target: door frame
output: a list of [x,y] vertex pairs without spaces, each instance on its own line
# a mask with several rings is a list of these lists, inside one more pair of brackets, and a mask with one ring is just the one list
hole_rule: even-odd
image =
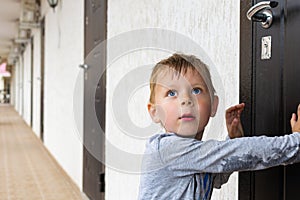
[[[95,199],[100,200],[105,199],[105,165],[97,158],[93,154],[93,152],[89,152],[89,149],[85,145],[85,140],[88,135],[88,130],[86,133],[86,121],[90,122],[89,120],[87,115],[86,117],[85,104],[91,102],[84,102],[84,107],[83,114],[84,112],[83,127],[83,186],[83,192],[91,199]],[[96,1],[89,2],[92,4],[92,8],[96,10],[99,2],[100,1],[100,5],[105,9],[105,13],[103,19],[89,19],[87,9],[89,8],[87,1],[90,0],[85,0],[84,3],[84,57],[85,59],[94,48],[100,43],[107,39],[107,0],[100,0]],[[99,80],[98,87],[100,87],[96,90],[95,99],[99,94],[98,90],[101,91],[101,97],[103,97],[99,103],[95,103],[95,109],[98,114],[99,112],[96,106],[102,107],[103,109],[102,118],[98,122],[103,130],[105,132],[105,124],[106,84],[106,74]],[[100,36],[99,40],[94,40],[94,30],[92,36],[88,32],[87,25],[93,21],[96,21],[99,26],[97,30],[103,31],[105,35]],[[102,154],[105,155],[105,141],[99,141],[103,143],[102,148]],[[84,77],[87,77],[87,71],[84,72]],[[106,58],[105,58],[104,63],[104,67],[106,66]],[[84,90],[86,88],[85,84],[86,80],[84,80]],[[84,91],[84,94],[86,96],[86,91]],[[104,68],[104,75],[106,69]],[[106,52],[105,53],[105,57],[106,57]]]
[[[251,136],[254,130],[253,107],[253,99],[254,95],[253,93],[254,89],[253,68],[253,61],[252,59],[254,54],[253,41],[253,23],[249,23],[249,21],[245,15],[247,11],[252,5],[253,0],[244,0],[240,2],[240,64],[240,78],[239,76],[240,83],[239,96],[240,102],[243,102],[247,105],[244,110],[241,119],[243,123],[244,131],[245,136]],[[253,186],[254,180],[254,173],[250,171],[251,172],[239,172],[238,188],[238,200],[252,200],[254,197],[254,190]]]

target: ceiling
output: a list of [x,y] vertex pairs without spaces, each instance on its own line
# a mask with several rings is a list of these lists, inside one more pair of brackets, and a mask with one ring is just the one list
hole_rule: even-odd
[[13,40],[18,36],[18,24],[20,16],[21,10],[21,0],[1,0],[0,13],[0,55],[2,59],[8,57],[9,53],[12,48],[13,44]]
[[[24,21],[27,25],[33,23],[38,24],[37,19],[39,11],[39,7],[37,3],[40,1],[34,0],[1,0],[0,11],[0,63],[6,60],[13,60],[18,54],[22,45],[23,47],[26,42],[26,38],[30,37],[30,26],[24,27]],[[21,36],[23,40],[19,41]],[[29,15],[35,16],[33,17]],[[24,36],[24,32],[26,33]]]

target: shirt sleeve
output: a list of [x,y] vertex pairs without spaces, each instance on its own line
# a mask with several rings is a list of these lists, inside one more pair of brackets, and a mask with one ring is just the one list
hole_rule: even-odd
[[213,140],[203,141],[199,141],[194,139],[181,137],[174,135],[162,138],[159,143],[158,150],[159,155],[164,166],[169,168],[176,176],[184,176],[196,173],[229,173],[236,171],[258,170],[280,165],[290,164],[300,161],[299,145],[300,145],[300,133],[293,133],[293,134],[277,137],[268,137],[264,136],[256,137],[246,137],[233,139],[222,141]]

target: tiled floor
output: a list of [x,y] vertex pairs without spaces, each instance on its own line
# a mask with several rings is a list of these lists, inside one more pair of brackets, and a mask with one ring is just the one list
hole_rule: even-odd
[[0,105],[0,200],[76,200],[83,199],[78,188],[60,167],[40,141],[13,108],[13,107],[6,105]]

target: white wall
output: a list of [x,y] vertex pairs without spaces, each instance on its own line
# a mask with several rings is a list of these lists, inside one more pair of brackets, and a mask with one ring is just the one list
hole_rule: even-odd
[[23,117],[26,123],[30,126],[31,120],[31,86],[32,82],[31,77],[31,45],[32,44],[28,43],[24,52],[24,71],[23,78],[24,76],[23,86],[24,94],[23,92],[24,104],[24,110]]
[[17,61],[14,67],[15,76],[14,77],[15,86],[14,88],[15,92],[15,96],[14,107],[15,108],[18,113],[19,111],[19,104],[20,98],[19,100],[20,85],[20,81],[19,77],[20,71],[19,61]]
[[75,124],[74,115],[73,101],[75,86],[77,84],[82,88],[76,95],[75,98],[80,101],[82,106],[83,102],[83,90],[82,86],[83,80],[79,78],[79,83],[76,82],[78,76],[82,75],[78,65],[83,62],[84,56],[84,6],[83,1],[77,1],[69,0],[59,1],[59,4],[54,13],[49,7],[47,1],[45,0],[42,3],[42,15],[45,15],[45,93],[44,132],[44,142],[46,146],[58,162],[79,187],[82,188],[82,167],[83,163],[82,152],[82,143],[79,132],[82,132],[82,128],[83,116],[81,107],[77,108],[80,112],[76,117],[80,119],[79,124]]
[[33,86],[33,113],[33,121],[32,128],[35,134],[39,137],[40,137],[40,129],[41,127],[40,120],[41,112],[40,114],[41,102],[41,31],[40,29],[37,29],[33,30],[33,40],[34,44],[33,55],[33,78],[32,82]]
[[23,56],[19,56],[18,63],[18,78],[19,82],[18,87],[18,111],[21,116],[23,116],[24,110],[24,61]]
[[[107,105],[106,128],[107,144],[111,144],[123,152],[133,154],[142,154],[146,140],[138,135],[129,135],[139,133],[131,133],[124,128],[121,121],[118,121],[118,110],[114,110],[112,103],[116,97],[121,99],[120,103],[128,113],[132,126],[136,125],[142,129],[152,123],[145,110],[149,92],[146,83],[137,82],[138,78],[144,74],[137,74],[129,80],[125,80],[127,75],[132,75],[134,69],[138,69],[144,65],[151,65],[175,51],[181,51],[188,54],[195,53],[195,49],[190,45],[191,41],[187,42],[186,45],[182,44],[182,38],[191,39],[197,44],[202,47],[215,66],[211,71],[221,100],[221,105],[215,120],[221,120],[222,124],[213,125],[214,121],[211,122],[211,129],[218,130],[204,138],[213,138],[223,139],[226,135],[224,120],[224,109],[230,105],[238,103],[239,93],[239,1],[229,0],[205,0],[197,1],[189,0],[185,1],[173,0],[160,1],[156,0],[130,0],[124,1],[108,0],[108,44],[112,44],[116,40],[115,35],[132,42],[132,38],[125,34],[129,31],[145,28],[157,28],[171,30],[163,43],[168,43],[169,38],[179,38],[174,41],[177,45],[167,44],[169,49],[159,49],[157,42],[159,37],[165,37],[161,30],[156,32],[161,36],[143,34],[145,39],[134,36],[138,41],[133,42],[142,44],[146,40],[150,40],[155,46],[150,49],[145,47],[132,49],[130,42],[124,44],[126,52],[115,57],[114,53],[123,46],[113,46],[114,50],[108,49],[108,63],[112,58],[116,59],[108,64],[107,85]],[[133,168],[136,161],[129,158],[126,162],[131,165],[132,170],[124,168],[110,160],[125,160],[128,158],[112,154],[108,148],[106,154],[107,161],[106,170],[106,200],[130,199],[137,199],[139,181],[139,176]],[[214,190],[213,199],[221,200],[230,199],[237,199],[238,186],[237,181],[237,174],[232,175],[228,184],[223,186],[221,190]],[[140,85],[134,90],[128,90],[127,86],[136,82]],[[145,75],[151,71],[145,66]],[[119,87],[124,88],[123,92],[116,89]],[[130,99],[126,98],[129,91]],[[114,96],[116,91],[121,93]],[[145,131],[149,131],[146,127]]]
[[4,79],[1,75],[0,77],[0,90],[3,90],[4,88]]

